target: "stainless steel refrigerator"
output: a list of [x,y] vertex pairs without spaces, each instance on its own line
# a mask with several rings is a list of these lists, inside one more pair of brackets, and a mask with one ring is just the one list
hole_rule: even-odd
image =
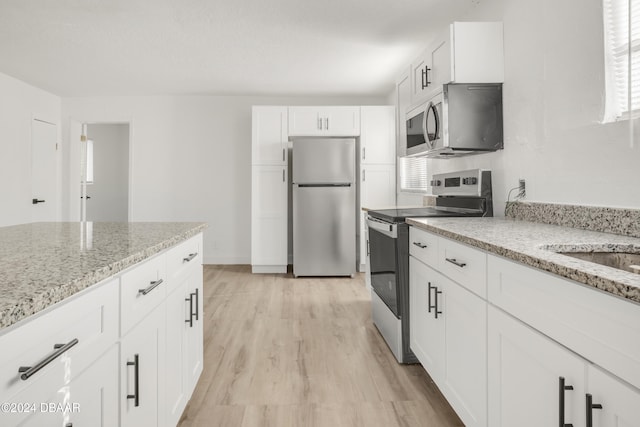
[[353,276],[356,271],[356,198],[355,175],[355,139],[347,138],[303,138],[294,140],[292,144],[293,222],[293,276]]

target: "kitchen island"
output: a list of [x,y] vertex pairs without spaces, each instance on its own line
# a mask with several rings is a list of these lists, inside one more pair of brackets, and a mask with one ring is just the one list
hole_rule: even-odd
[[0,345],[4,350],[0,356],[0,400],[4,405],[0,414],[0,424],[4,426],[58,425],[133,426],[176,425],[202,371],[203,366],[202,291],[202,233],[207,225],[202,223],[88,223],[36,223],[0,228]]

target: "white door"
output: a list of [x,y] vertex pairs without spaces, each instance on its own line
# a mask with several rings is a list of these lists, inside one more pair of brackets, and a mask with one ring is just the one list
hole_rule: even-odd
[[185,300],[185,282],[183,282],[167,297],[166,304],[166,363],[170,368],[165,371],[166,402],[165,406],[167,425],[172,426],[177,425],[187,400],[186,380],[183,367],[186,363],[186,356],[187,350],[186,345],[185,322],[188,317]]
[[446,363],[444,367],[444,376],[441,389],[467,427],[478,427],[487,425],[487,343],[486,302],[454,282],[445,279],[444,287],[438,283],[438,291],[442,291],[442,303],[438,297],[437,305],[445,324],[445,347]]
[[57,221],[57,215],[57,127],[53,124],[34,119],[32,123],[31,156],[32,198],[31,202],[32,206],[31,222],[50,221]]
[[323,133],[330,136],[356,136],[360,135],[360,107],[344,106],[338,106],[334,107],[322,107],[320,114],[322,121]]
[[395,106],[361,106],[361,162],[367,164],[395,164],[396,158],[396,145]]
[[362,165],[361,170],[361,207],[372,209],[382,209],[394,206],[396,201],[395,184],[395,164],[388,164],[384,165]]
[[252,165],[287,165],[287,160],[288,134],[287,125],[287,107],[271,106],[254,106],[252,110]]
[[287,250],[288,208],[287,204],[288,196],[288,183],[287,168],[283,166],[253,166],[252,177],[252,243],[251,247],[252,253],[251,262],[254,267],[254,272],[258,272],[255,268],[260,266],[272,268],[280,272],[286,272],[287,264]]
[[[527,427],[556,426],[563,415],[565,425],[583,426],[585,421],[584,410],[584,387],[585,365],[584,361],[558,344],[498,309],[489,304],[488,313],[488,403],[489,412],[488,425],[495,427],[509,427],[514,426]],[[564,378],[565,390],[560,390],[560,378]],[[564,412],[561,408],[560,400],[564,399]],[[596,426],[605,427],[601,423]]]
[[[640,426],[640,393],[637,389],[633,389],[610,375],[591,365],[588,368],[588,391],[591,395],[592,405],[597,405],[591,409],[592,419],[592,427],[635,427]],[[584,404],[587,404],[586,394],[584,396]],[[590,427],[588,423],[586,425]]]
[[190,397],[203,370],[203,364],[204,360],[203,353],[203,302],[204,298],[203,291],[203,270],[201,264],[192,270],[187,281],[185,298],[187,311],[188,315],[185,319],[190,319],[189,323],[185,322],[184,327],[186,330],[186,382],[187,398]]

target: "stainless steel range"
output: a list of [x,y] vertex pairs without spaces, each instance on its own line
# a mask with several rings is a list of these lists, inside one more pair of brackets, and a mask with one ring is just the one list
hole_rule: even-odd
[[378,210],[369,211],[367,219],[369,242],[370,269],[366,274],[370,274],[372,289],[372,313],[373,321],[397,359],[401,363],[416,363],[417,359],[409,347],[409,227],[405,222],[405,218],[426,217],[474,217],[493,216],[491,171],[475,169],[443,174],[434,174],[431,183],[433,194],[438,196],[434,207]]

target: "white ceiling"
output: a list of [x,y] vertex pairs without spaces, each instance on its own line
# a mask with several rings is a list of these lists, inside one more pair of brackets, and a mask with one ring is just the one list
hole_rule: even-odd
[[192,94],[325,95],[376,95],[389,93],[398,74],[424,45],[432,31],[461,16],[480,0],[55,0],[0,0],[0,71],[61,96]]

